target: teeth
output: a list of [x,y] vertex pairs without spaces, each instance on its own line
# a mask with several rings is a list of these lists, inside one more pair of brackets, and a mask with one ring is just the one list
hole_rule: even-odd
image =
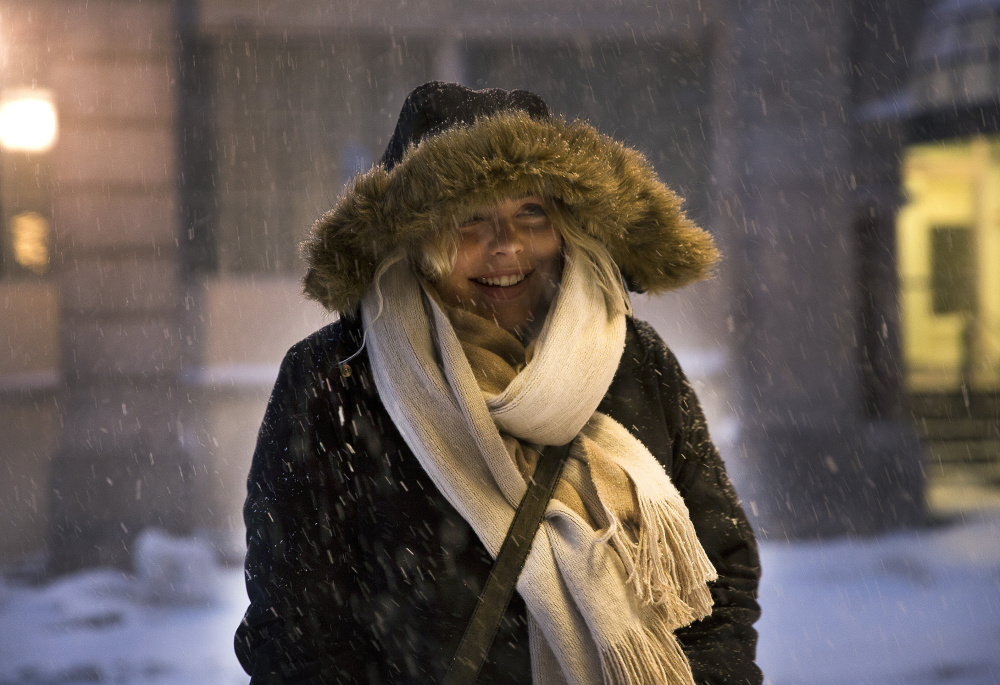
[[521,282],[526,276],[522,274],[517,275],[502,276],[493,278],[483,278],[473,279],[478,282],[487,285],[497,287],[508,287]]

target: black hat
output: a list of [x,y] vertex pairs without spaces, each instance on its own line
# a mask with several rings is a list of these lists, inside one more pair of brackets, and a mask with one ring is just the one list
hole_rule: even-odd
[[473,90],[459,84],[436,81],[431,81],[413,89],[404,102],[396,126],[381,161],[387,170],[391,170],[403,157],[408,146],[415,145],[426,136],[436,134],[457,125],[474,123],[479,118],[503,112],[522,111],[539,120],[550,117],[549,108],[540,96],[525,90],[514,90],[508,91],[496,88]]

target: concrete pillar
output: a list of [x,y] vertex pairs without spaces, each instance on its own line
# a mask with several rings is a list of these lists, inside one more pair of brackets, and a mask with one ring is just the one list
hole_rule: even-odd
[[61,294],[62,375],[65,383],[61,447],[55,458],[51,477],[50,570],[57,573],[95,564],[127,564],[131,540],[145,526],[160,526],[178,534],[189,530],[192,466],[178,439],[177,410],[183,399],[177,391],[184,341],[181,337],[177,187],[175,22],[172,3],[166,0],[137,3],[124,0],[80,0],[57,3],[50,13],[51,79],[61,108],[62,134],[52,159],[56,272]]
[[[863,357],[866,326],[873,325],[871,311],[862,304],[871,287],[861,285],[863,241],[858,241],[862,211],[857,193],[858,165],[852,104],[851,53],[856,31],[850,5],[832,0],[808,0],[780,3],[752,0],[738,4],[716,34],[713,218],[725,250],[732,305],[733,365],[743,454],[736,468],[747,508],[765,537],[792,537],[872,531],[914,519],[919,511],[919,448],[906,425],[872,416],[865,408]],[[887,283],[884,273],[875,275],[869,286]],[[892,384],[886,392],[898,398],[900,389]]]

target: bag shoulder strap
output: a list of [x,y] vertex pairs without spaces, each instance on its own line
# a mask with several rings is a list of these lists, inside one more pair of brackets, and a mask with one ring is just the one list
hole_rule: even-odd
[[510,600],[534,539],[567,457],[571,443],[556,447],[546,447],[541,453],[537,467],[526,492],[519,505],[455,655],[441,685],[472,685],[485,661],[502,617]]

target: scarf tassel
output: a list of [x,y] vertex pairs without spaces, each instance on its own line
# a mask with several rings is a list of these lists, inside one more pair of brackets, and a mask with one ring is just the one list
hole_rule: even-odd
[[677,503],[667,499],[653,499],[639,495],[640,520],[637,540],[610,512],[606,512],[612,520],[607,537],[624,564],[628,577],[641,603],[661,606],[668,612],[670,629],[675,629],[711,614],[713,600],[706,582],[717,578],[717,573],[701,547],[683,502],[678,502],[684,511],[678,511]]
[[631,629],[613,643],[601,649],[602,674],[605,685],[640,685],[648,683],[694,683],[690,666],[664,616],[659,616],[640,629]]

